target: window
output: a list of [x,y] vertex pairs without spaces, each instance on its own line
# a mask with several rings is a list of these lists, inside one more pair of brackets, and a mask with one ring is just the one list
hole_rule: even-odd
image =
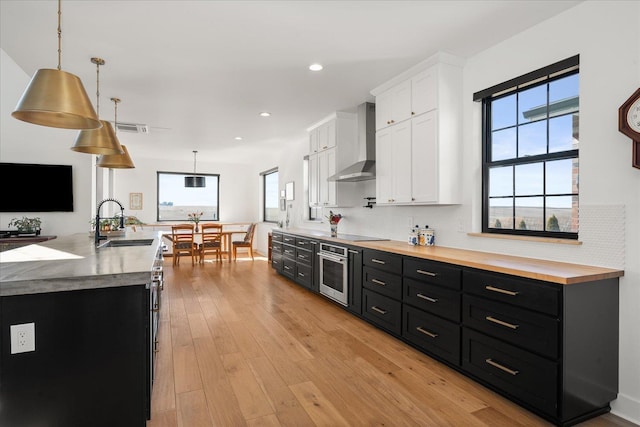
[[474,100],[483,102],[483,232],[494,233],[578,239],[579,175],[579,57],[576,56],[474,94]]
[[263,177],[263,221],[268,222],[277,222],[279,215],[279,182],[278,169],[276,168],[262,173]]
[[310,201],[310,160],[307,154],[303,159],[303,175],[304,193],[305,199],[303,202],[307,209],[307,219],[311,221],[318,221],[322,219],[322,207],[312,207]]
[[188,214],[202,212],[201,221],[219,221],[219,174],[196,174],[205,177],[205,187],[185,187],[185,176],[193,176],[193,172],[188,174],[168,172],[157,172],[157,198],[158,202],[157,211],[157,221],[188,221]]

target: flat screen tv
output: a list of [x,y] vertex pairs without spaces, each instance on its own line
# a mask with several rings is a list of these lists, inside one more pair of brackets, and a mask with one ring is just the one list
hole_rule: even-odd
[[29,164],[17,163],[0,163],[0,175],[3,182],[0,200],[0,212],[73,212],[74,208],[73,199],[72,165]]

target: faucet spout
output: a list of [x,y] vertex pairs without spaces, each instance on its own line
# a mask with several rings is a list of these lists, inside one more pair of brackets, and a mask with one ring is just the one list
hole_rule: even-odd
[[110,201],[115,203],[119,205],[121,211],[119,228],[122,229],[124,228],[124,208],[122,204],[117,200],[113,198],[108,198],[103,200],[98,204],[96,209],[95,228],[95,234],[94,232],[96,246],[100,245],[99,244],[100,240],[105,240],[107,236],[100,236],[100,210],[103,204]]

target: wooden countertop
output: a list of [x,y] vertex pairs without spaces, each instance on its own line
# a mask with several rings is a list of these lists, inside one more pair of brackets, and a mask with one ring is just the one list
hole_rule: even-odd
[[330,237],[326,234],[315,230],[297,229],[275,229],[275,231],[344,244],[394,253],[402,255],[442,262],[494,272],[506,274],[565,285],[580,283],[598,280],[622,277],[625,274],[623,270],[560,262],[477,251],[436,246],[427,247],[410,245],[405,242],[391,240],[379,241],[353,241]]

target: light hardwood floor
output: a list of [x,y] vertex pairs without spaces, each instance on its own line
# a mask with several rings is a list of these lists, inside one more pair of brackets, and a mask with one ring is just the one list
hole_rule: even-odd
[[[165,262],[165,288],[162,302],[156,377],[152,398],[152,417],[146,427],[269,426],[543,426],[551,425],[538,417],[350,314],[322,297],[307,291],[274,272],[264,258],[258,256],[255,261],[240,259],[236,262],[206,262],[192,267],[188,262],[172,268],[171,262]],[[585,427],[634,426],[620,418],[608,414],[581,424]]]

